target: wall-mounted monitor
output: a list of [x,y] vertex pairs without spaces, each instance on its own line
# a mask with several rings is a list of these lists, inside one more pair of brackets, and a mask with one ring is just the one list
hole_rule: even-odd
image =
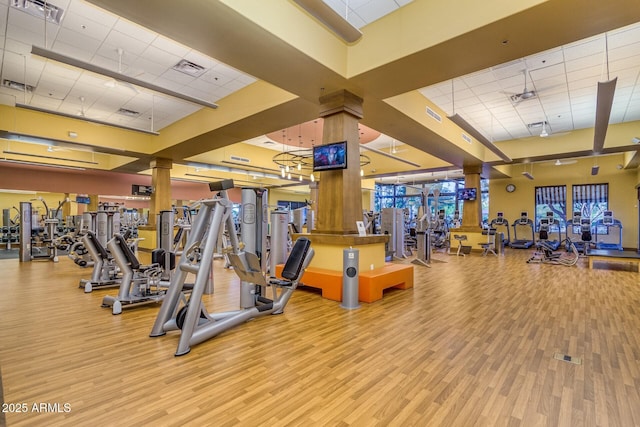
[[458,190],[457,194],[458,200],[468,201],[466,200],[471,201],[476,200],[477,192],[476,188],[462,188]]
[[152,186],[144,185],[137,185],[133,184],[132,187],[132,195],[145,196],[151,196],[153,192],[153,188]]
[[316,146],[313,147],[313,171],[321,171],[337,169],[345,169],[347,166],[347,141],[342,141],[333,143]]

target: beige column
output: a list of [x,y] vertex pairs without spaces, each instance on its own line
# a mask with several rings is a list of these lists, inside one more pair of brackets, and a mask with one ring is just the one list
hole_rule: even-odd
[[[68,202],[63,204],[62,209],[62,220],[65,221],[67,217],[71,216],[71,204],[72,203]],[[65,200],[67,199],[71,200],[70,195],[69,193],[65,193],[64,198],[65,196]]]
[[156,217],[159,212],[163,210],[172,210],[171,197],[171,189],[170,174],[172,166],[172,159],[156,158],[151,161],[150,165],[152,169],[152,185],[153,191],[151,197],[150,203],[149,220],[148,225],[151,227],[155,227],[156,223]]
[[322,144],[347,141],[347,168],[340,170],[320,171],[320,183],[318,191],[317,218],[315,233],[348,235],[357,233],[356,221],[362,221],[362,208],[358,122],[362,117],[362,99],[347,91],[343,90],[320,97],[320,116],[324,119]]
[[90,212],[94,212],[98,211],[99,197],[98,195],[89,195],[89,199],[90,201],[87,207],[87,211]]
[[464,208],[462,214],[462,230],[467,231],[481,231],[482,212],[481,183],[480,185],[482,165],[478,165],[476,166],[466,166],[462,169],[465,176],[465,188],[475,188],[477,196],[475,200],[470,200],[464,201]]

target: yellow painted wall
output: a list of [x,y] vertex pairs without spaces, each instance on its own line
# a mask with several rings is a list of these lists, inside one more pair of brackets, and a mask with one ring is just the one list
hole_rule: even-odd
[[[609,183],[609,208],[613,211],[614,217],[623,223],[623,248],[637,248],[638,224],[638,201],[635,187],[639,182],[640,173],[637,169],[630,170],[618,169],[618,165],[622,165],[624,154],[602,156],[595,159],[579,160],[576,164],[561,166],[554,166],[552,162],[534,164],[532,169],[528,166],[517,165],[513,166],[514,173],[513,178],[491,180],[489,188],[489,218],[493,220],[498,212],[504,212],[504,216],[511,223],[520,216],[520,211],[527,211],[530,217],[534,216],[535,202],[535,186],[567,185],[567,210],[570,217],[572,202],[571,185]],[[516,184],[516,191],[512,193],[506,193],[505,186],[510,183]],[[600,168],[598,175],[594,176],[590,174],[592,167],[596,161]],[[525,169],[531,172],[535,179],[530,181],[521,174]]]
[[[21,202],[31,202],[32,206],[32,212],[38,212],[41,216],[45,215],[45,208],[43,204],[40,200],[31,200],[42,197],[50,210],[55,212],[60,202],[64,200],[65,195],[61,193],[41,193],[33,191],[35,192],[0,192],[0,210],[10,209],[10,218],[14,218],[17,213],[16,208],[19,212]],[[78,211],[78,205],[75,203],[71,203],[71,215],[76,215]],[[75,195],[71,195],[70,199],[75,200]]]

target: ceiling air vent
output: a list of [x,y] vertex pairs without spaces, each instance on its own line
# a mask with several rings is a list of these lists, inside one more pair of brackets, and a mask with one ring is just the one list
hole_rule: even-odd
[[430,108],[428,107],[426,107],[426,113],[435,120],[441,123],[442,123],[442,117]]
[[120,108],[117,112],[119,114],[124,115],[130,117],[138,117],[140,114],[140,112],[135,111],[124,108]]
[[11,6],[41,19],[45,19],[49,22],[54,23],[59,25],[64,13],[63,9],[46,0],[11,0]]
[[198,77],[205,73],[206,69],[202,66],[189,61],[183,59],[173,66],[172,69],[194,77]]
[[231,155],[230,158],[233,161],[248,163],[251,161],[247,158],[237,156],[233,155]]
[[462,139],[468,143],[468,144],[472,144],[472,140],[469,136],[464,133],[460,134],[462,135]]
[[32,92],[34,88],[33,86],[26,84],[14,81],[8,79],[4,79],[2,82],[2,86],[12,89],[24,92],[24,91],[28,92]]

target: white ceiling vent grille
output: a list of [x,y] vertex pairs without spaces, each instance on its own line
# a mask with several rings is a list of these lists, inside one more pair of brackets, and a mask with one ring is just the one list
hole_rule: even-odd
[[140,114],[140,112],[124,108],[120,108],[117,112],[119,114],[130,117],[138,117]]
[[230,158],[230,160],[239,162],[248,163],[251,161],[247,158],[237,156],[233,155],[231,155]]
[[440,123],[442,123],[442,117],[437,113],[430,108],[428,107],[426,107],[426,113],[435,120],[439,122]]
[[182,59],[176,64],[171,68],[182,73],[189,75],[193,77],[198,77],[205,73],[206,69],[202,66],[186,60]]
[[48,1],[42,0],[11,0],[11,6],[41,19],[45,19],[49,22],[59,25],[65,11],[61,8],[52,4]]
[[24,91],[29,92],[29,93],[33,91],[34,87],[33,86],[18,82],[7,79],[2,80],[2,86],[12,89],[24,92]]

